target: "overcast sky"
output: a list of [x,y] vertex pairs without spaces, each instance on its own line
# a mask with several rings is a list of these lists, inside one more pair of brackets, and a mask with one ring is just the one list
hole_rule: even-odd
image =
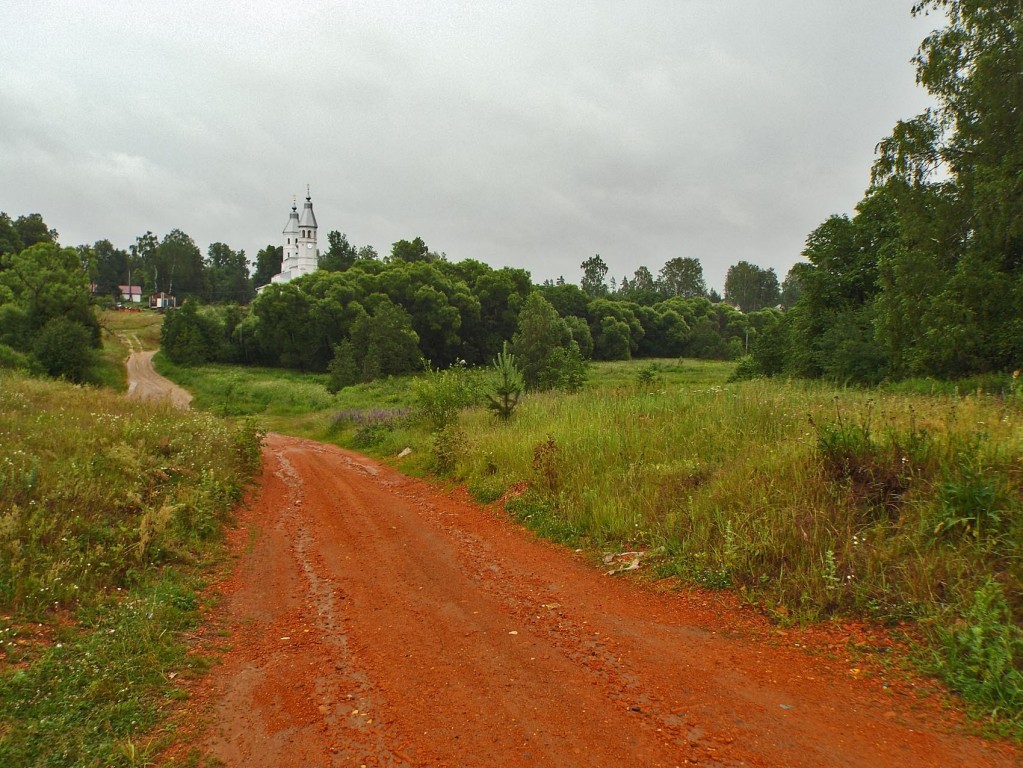
[[2,0],[0,21],[0,208],[13,216],[39,211],[67,246],[106,238],[125,248],[148,229],[161,237],[174,227],[191,235],[205,254],[209,242],[222,241],[252,257],[267,243],[279,244],[294,194],[301,200],[309,183],[323,248],[333,228],[386,254],[395,240],[419,236],[450,259],[529,268],[536,282],[560,276],[578,283],[581,261],[599,252],[617,279],[646,264],[654,274],[673,256],[700,258],[709,285],[721,289],[728,266],[744,259],[784,274],[798,260],[807,234],[831,213],[850,213],[866,188],[875,146],[899,119],[912,116],[928,104],[909,61],[938,18],[911,18],[909,0],[667,0],[663,2],[438,1],[263,2]]

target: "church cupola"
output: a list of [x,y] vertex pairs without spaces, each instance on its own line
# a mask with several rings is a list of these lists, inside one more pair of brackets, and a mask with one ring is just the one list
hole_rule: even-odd
[[315,238],[315,232],[317,225],[314,213],[308,186],[307,187],[307,195],[299,223],[300,230],[302,230],[302,236],[306,238]]

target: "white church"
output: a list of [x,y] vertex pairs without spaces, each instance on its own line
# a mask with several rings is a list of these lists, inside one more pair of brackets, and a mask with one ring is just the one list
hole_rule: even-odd
[[300,276],[314,272],[318,269],[319,251],[317,247],[317,226],[308,186],[303,211],[300,216],[297,209],[297,203],[293,203],[288,221],[283,231],[283,255],[281,272],[271,278],[271,283],[286,283]]

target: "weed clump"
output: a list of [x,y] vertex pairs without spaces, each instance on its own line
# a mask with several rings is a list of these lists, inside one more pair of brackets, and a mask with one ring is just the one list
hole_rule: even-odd
[[453,475],[460,459],[466,450],[466,434],[455,425],[448,425],[433,434],[431,454],[433,471],[442,476],[449,476]]
[[938,670],[950,685],[991,716],[1000,716],[1019,722],[1023,719],[1023,631],[1014,620],[1002,587],[998,582],[988,579],[974,593],[972,603],[962,617],[954,622],[951,627],[940,629],[939,634],[944,653],[938,660]]
[[420,377],[411,381],[411,395],[415,411],[419,418],[437,431],[454,422],[462,409],[482,403],[486,395],[482,373],[460,362],[444,370],[428,370]]
[[546,440],[534,446],[532,466],[534,480],[538,488],[549,496],[556,496],[562,488],[562,475],[563,471],[561,463],[560,449],[553,436],[548,436]]
[[887,440],[877,439],[872,432],[870,422],[870,409],[859,423],[849,423],[840,414],[834,423],[818,425],[811,416],[810,423],[816,430],[818,458],[827,481],[846,484],[850,492],[852,503],[872,514],[894,518],[898,516],[902,502],[915,474],[921,472],[921,463],[926,460],[927,434],[912,432],[903,440],[895,431],[889,431]]

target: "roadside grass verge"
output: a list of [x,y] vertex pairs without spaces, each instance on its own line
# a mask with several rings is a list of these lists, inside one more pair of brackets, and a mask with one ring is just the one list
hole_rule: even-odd
[[[290,416],[299,433],[336,442],[386,459],[415,474],[434,474],[464,485],[482,503],[504,499],[508,512],[544,536],[603,552],[644,551],[646,571],[716,588],[730,588],[785,623],[854,615],[893,626],[904,625],[923,641],[920,664],[949,682],[996,729],[1023,736],[1023,407],[1014,390],[987,396],[991,388],[945,388],[926,381],[876,390],[844,389],[817,382],[773,380],[727,383],[733,364],[642,360],[592,365],[588,384],[578,393],[535,393],[523,397],[510,422],[500,422],[480,406],[467,408],[441,427],[409,411],[415,386],[405,379],[346,389],[326,405],[319,399],[315,418]],[[412,453],[399,461],[394,457],[406,447]],[[274,427],[290,432],[287,418]]]
[[153,729],[179,695],[170,679],[196,671],[180,632],[196,625],[203,567],[217,557],[222,528],[259,462],[259,436],[248,425],[231,425],[212,416],[133,402],[109,391],[0,373],[0,576],[0,765],[139,765],[161,744]]

